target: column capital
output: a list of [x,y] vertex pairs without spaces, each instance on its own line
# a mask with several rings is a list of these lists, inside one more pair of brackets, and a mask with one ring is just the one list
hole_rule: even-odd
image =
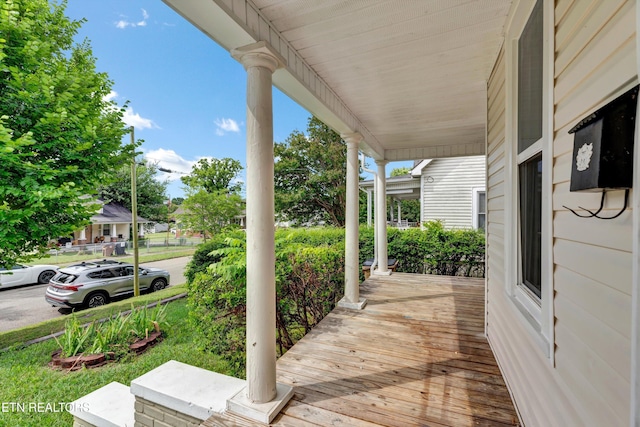
[[286,59],[279,54],[271,45],[264,41],[261,41],[233,49],[231,52],[232,57],[240,62],[244,67],[246,69],[253,67],[263,67],[268,69],[273,73],[276,69],[286,67],[287,63]]
[[386,165],[388,162],[388,160],[375,160],[376,165],[381,166],[386,166]]
[[348,132],[346,133],[341,133],[340,135],[343,140],[348,144],[354,144],[358,145],[363,139],[363,137],[360,133],[354,132]]

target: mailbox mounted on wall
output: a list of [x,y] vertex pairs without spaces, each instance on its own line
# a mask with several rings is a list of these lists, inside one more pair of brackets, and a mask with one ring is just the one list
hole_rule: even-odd
[[574,134],[574,143],[570,191],[602,191],[601,209],[594,213],[587,210],[590,214],[585,217],[595,216],[601,218],[598,214],[603,209],[606,190],[626,190],[624,212],[628,199],[628,189],[632,187],[635,121],[638,97],[639,86],[636,86],[587,117],[568,132]]

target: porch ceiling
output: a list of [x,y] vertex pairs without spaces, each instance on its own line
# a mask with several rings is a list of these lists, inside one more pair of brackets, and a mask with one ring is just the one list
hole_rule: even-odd
[[288,67],[274,74],[274,84],[339,132],[358,131],[366,138],[362,150],[376,159],[398,160],[484,154],[486,103],[486,83],[503,39],[503,32],[512,0],[193,0],[189,1],[163,0],[228,50],[260,40],[266,40],[288,60]]

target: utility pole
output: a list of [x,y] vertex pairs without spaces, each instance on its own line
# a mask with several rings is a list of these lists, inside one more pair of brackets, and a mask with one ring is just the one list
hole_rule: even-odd
[[[134,152],[131,164],[131,194],[132,216],[133,247],[134,257],[134,296],[140,296],[139,281],[139,262],[138,239],[137,203],[137,177],[135,156],[135,152]],[[135,143],[134,134],[134,126],[130,126],[131,134],[131,141],[132,147]]]

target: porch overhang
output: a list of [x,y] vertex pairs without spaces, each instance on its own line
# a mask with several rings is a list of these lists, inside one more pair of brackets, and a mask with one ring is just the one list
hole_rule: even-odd
[[512,2],[508,0],[438,1],[404,2],[400,8],[392,2],[376,0],[364,3],[332,0],[320,2],[296,2],[265,0],[162,0],[228,51],[259,41],[266,41],[287,60],[287,66],[273,73],[273,84],[286,94],[339,133],[359,132],[363,137],[359,150],[376,160],[394,161],[459,156],[485,154],[486,83],[503,39],[503,30]]

